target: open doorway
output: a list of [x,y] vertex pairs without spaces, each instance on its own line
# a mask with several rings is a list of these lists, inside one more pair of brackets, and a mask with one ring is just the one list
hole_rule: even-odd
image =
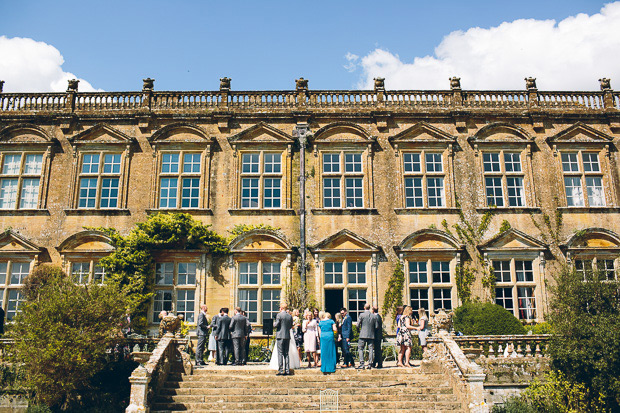
[[344,307],[343,302],[343,289],[325,289],[325,311],[329,312],[334,320],[336,312],[337,314],[340,310],[340,309]]

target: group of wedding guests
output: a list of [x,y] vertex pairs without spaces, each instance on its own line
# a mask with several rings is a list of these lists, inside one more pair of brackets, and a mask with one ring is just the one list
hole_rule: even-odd
[[246,313],[240,307],[236,307],[234,311],[234,315],[230,317],[228,308],[221,308],[219,313],[209,321],[207,313],[207,305],[201,305],[201,309],[197,321],[197,330],[198,340],[196,354],[196,366],[207,365],[204,361],[204,351],[208,336],[208,350],[210,353],[209,361],[215,360],[217,365],[226,365],[232,356],[232,365],[243,365],[247,364],[247,356],[249,353],[251,326]]
[[416,335],[420,345],[425,354],[427,347],[427,343],[426,339],[428,335],[428,319],[424,308],[418,308],[418,317],[414,321],[412,307],[407,306],[397,308],[396,322],[397,326],[396,337],[396,343],[400,348],[398,359],[397,366],[402,367],[413,366],[410,362],[411,350],[414,338],[413,336]]

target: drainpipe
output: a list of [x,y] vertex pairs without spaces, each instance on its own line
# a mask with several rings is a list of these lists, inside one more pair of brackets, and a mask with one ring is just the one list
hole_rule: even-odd
[[305,181],[306,177],[305,170],[305,149],[307,144],[308,136],[310,135],[308,125],[307,123],[298,123],[293,132],[294,137],[298,138],[300,149],[300,161],[299,184],[299,190],[300,204],[299,208],[300,222],[300,251],[302,264],[299,268],[300,272],[300,277],[302,286],[306,286],[306,224],[305,189]]

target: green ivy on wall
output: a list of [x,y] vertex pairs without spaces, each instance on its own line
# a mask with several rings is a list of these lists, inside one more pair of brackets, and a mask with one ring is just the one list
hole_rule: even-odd
[[403,305],[403,291],[405,283],[405,276],[403,266],[399,260],[388,282],[388,286],[384,296],[384,301],[382,309],[383,316],[387,321],[387,317],[390,313],[392,316],[392,324],[394,323],[396,316],[396,308]]

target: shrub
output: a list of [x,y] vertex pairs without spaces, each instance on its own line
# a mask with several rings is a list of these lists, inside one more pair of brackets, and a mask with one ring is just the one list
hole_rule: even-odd
[[456,309],[454,317],[454,330],[462,332],[465,335],[514,335],[525,334],[525,330],[523,326],[514,315],[497,304],[489,303],[469,302]]
[[533,332],[531,333],[535,335],[548,334],[553,334],[553,327],[551,323],[547,322],[541,322],[543,323],[538,323],[527,327],[527,330]]
[[539,410],[533,406],[526,400],[522,397],[512,397],[507,399],[504,405],[494,405],[492,409],[492,413],[539,413]]
[[605,412],[603,398],[601,394],[597,394],[583,384],[571,382],[562,373],[553,371],[545,375],[542,380],[536,379],[526,390],[522,396],[528,403],[540,412],[576,413],[587,412]]

